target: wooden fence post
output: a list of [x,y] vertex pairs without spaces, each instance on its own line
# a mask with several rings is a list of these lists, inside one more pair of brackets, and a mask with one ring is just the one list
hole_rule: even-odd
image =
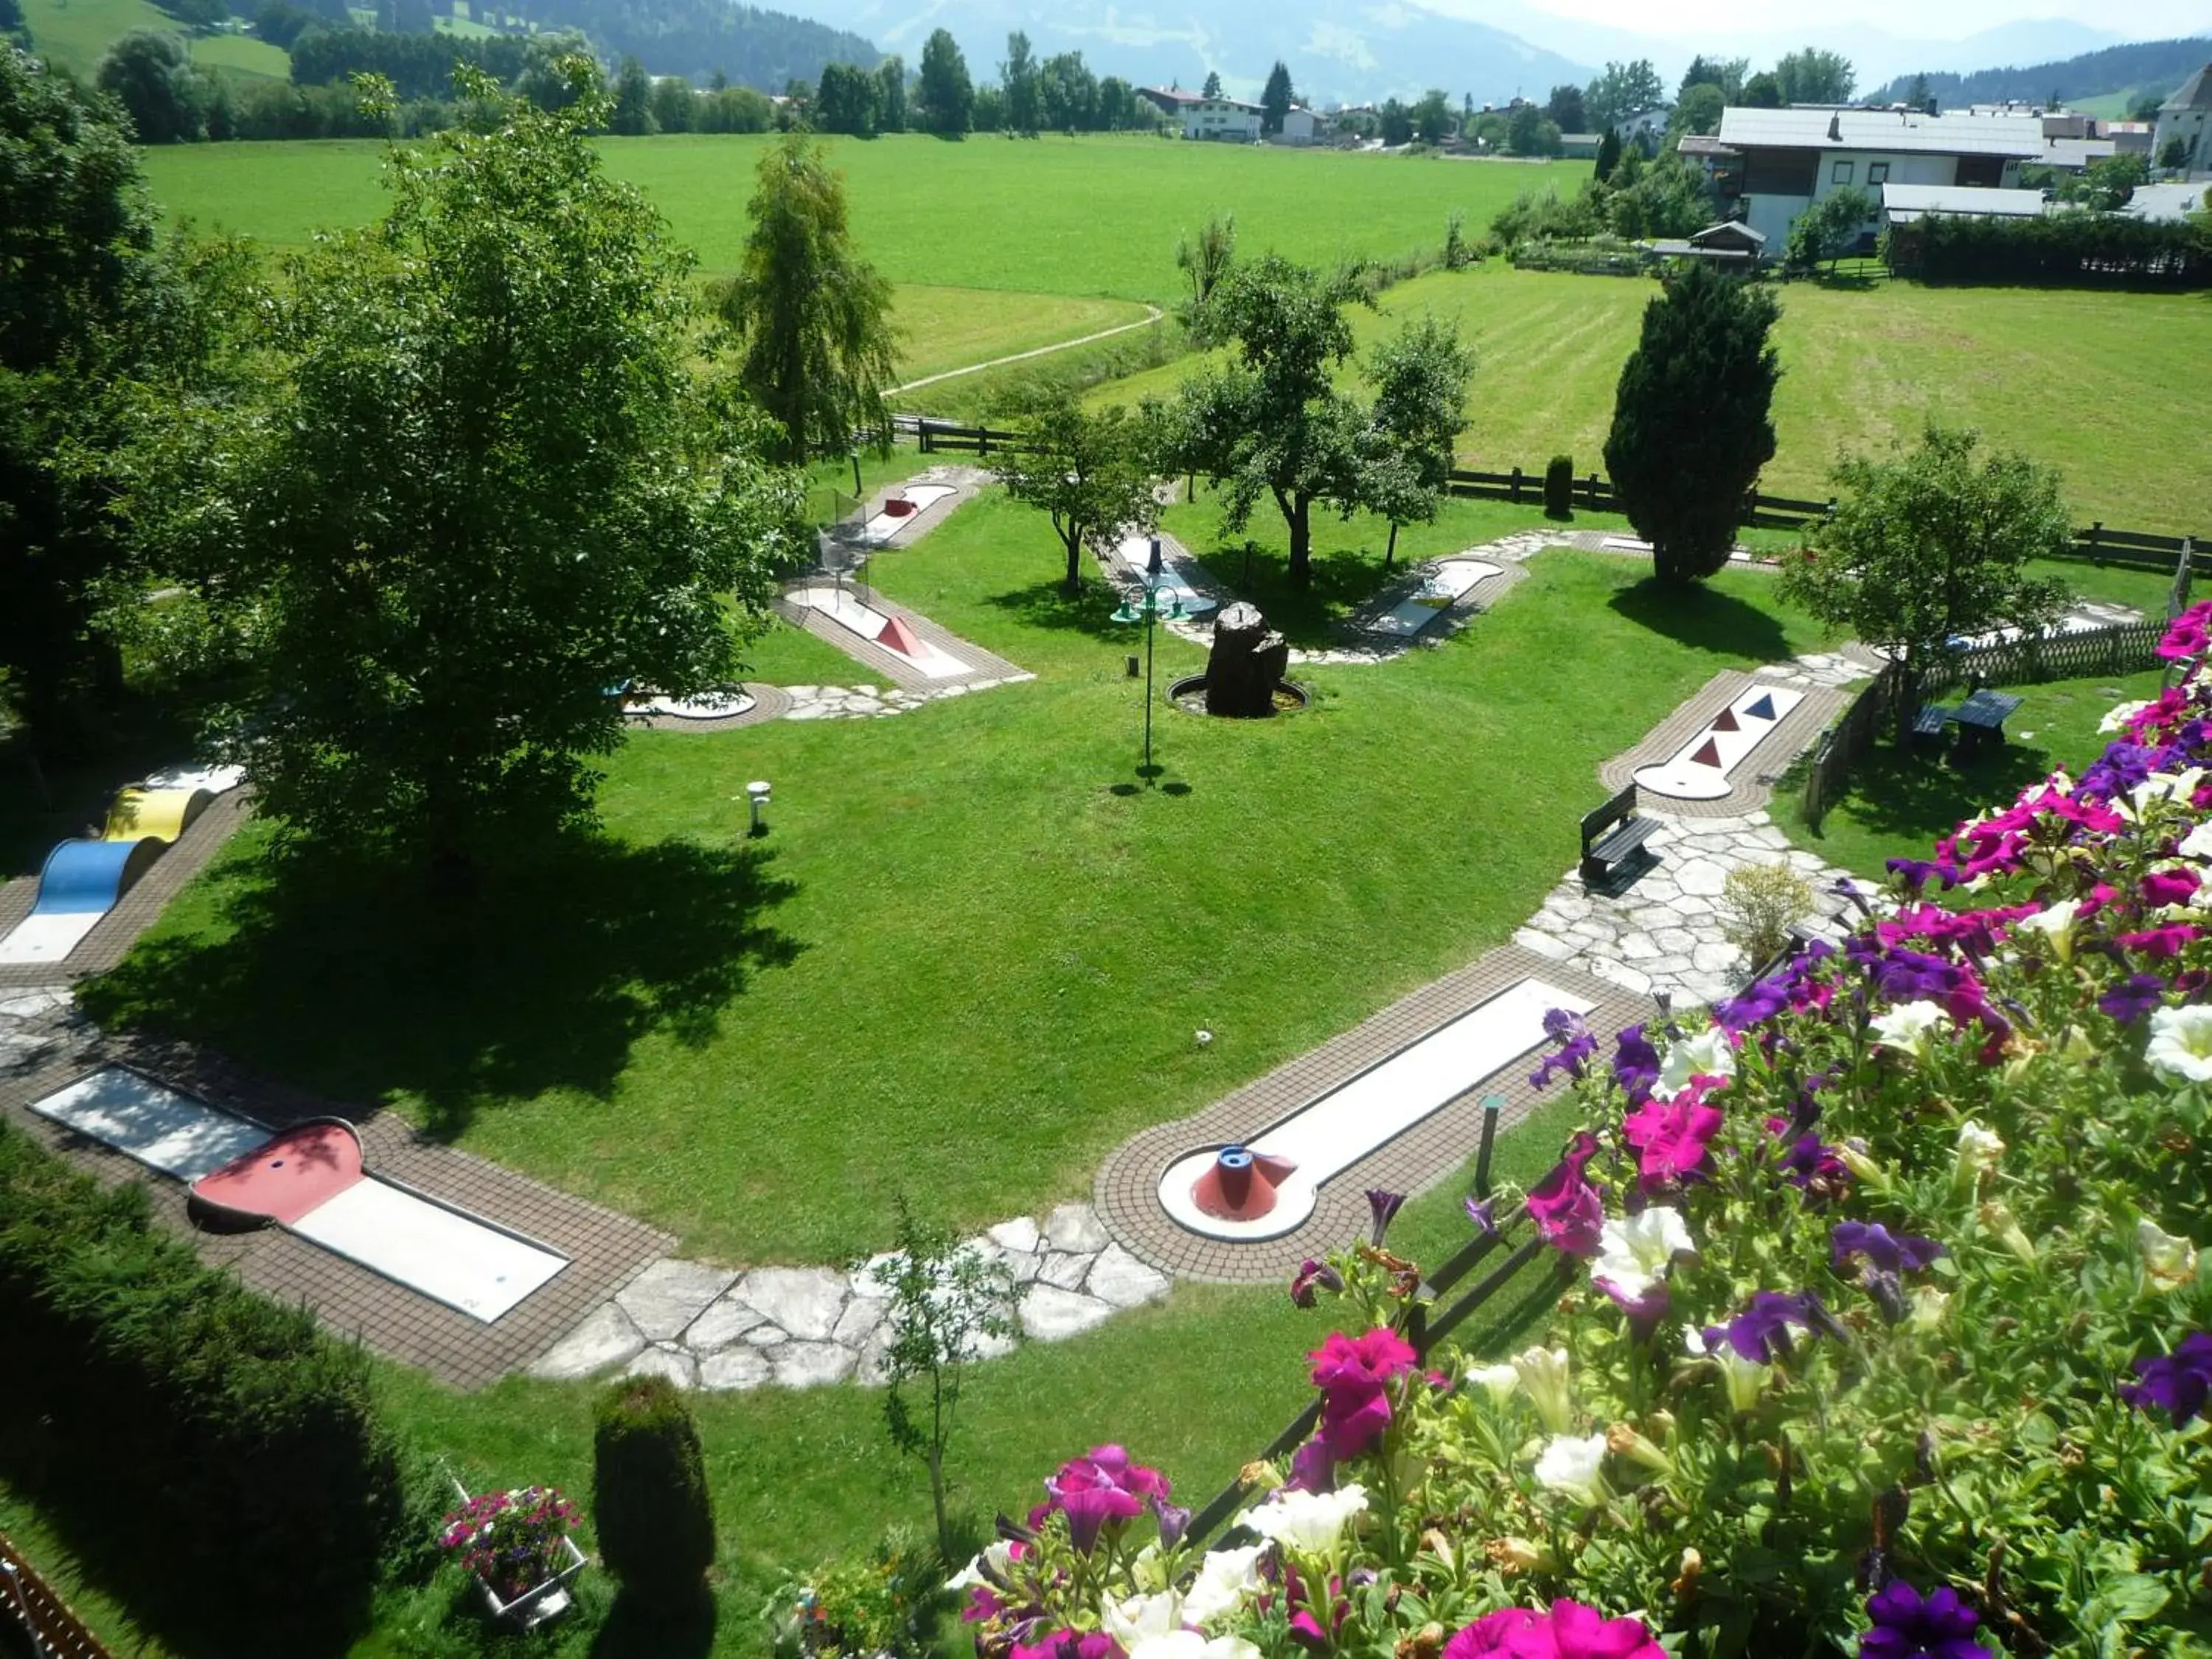
[[1511,491],[1510,499],[1513,503],[1518,504],[1522,499],[1522,470],[1516,465],[1511,471],[1510,488]]

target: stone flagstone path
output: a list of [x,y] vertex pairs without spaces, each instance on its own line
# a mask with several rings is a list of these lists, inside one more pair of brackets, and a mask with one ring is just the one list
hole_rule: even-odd
[[[540,1377],[572,1380],[608,1373],[664,1376],[679,1387],[718,1391],[884,1381],[886,1293],[873,1276],[883,1255],[848,1272],[828,1267],[763,1267],[739,1272],[672,1258],[654,1261],[540,1358],[530,1370]],[[1165,1296],[1172,1281],[1114,1243],[1089,1204],[1070,1203],[1054,1210],[1041,1224],[1024,1217],[999,1224],[962,1247],[1005,1263],[1016,1289],[1011,1312],[1024,1338],[1055,1341],[1094,1328],[1114,1315]],[[989,1345],[978,1358],[996,1357],[1014,1346],[1011,1340]]]

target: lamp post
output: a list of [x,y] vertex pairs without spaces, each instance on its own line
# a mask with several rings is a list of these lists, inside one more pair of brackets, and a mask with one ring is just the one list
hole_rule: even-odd
[[1155,621],[1163,615],[1173,620],[1182,615],[1179,596],[1171,592],[1164,603],[1158,590],[1164,574],[1159,538],[1151,538],[1149,557],[1143,580],[1142,599],[1126,599],[1112,617],[1116,623],[1133,623],[1141,620],[1146,625],[1146,688],[1143,775],[1149,787],[1155,775],[1152,757],[1152,732],[1153,691],[1153,631]]

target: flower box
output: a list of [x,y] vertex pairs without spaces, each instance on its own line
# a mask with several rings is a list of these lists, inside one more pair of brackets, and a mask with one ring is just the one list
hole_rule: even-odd
[[478,1574],[475,1578],[491,1618],[520,1631],[529,1631],[567,1612],[573,1603],[568,1587],[587,1565],[586,1559],[572,1539],[564,1537],[559,1540],[569,1563],[562,1570],[508,1601],[502,1601],[489,1583]]

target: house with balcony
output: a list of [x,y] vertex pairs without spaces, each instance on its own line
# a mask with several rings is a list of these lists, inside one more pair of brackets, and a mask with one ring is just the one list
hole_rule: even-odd
[[1208,98],[1202,94],[1173,88],[1140,88],[1138,93],[1180,125],[1183,137],[1188,139],[1257,143],[1261,139],[1263,112],[1261,105],[1222,97]]
[[1865,191],[1875,207],[1864,228],[1873,234],[1886,185],[1940,187],[1948,192],[2017,188],[2021,165],[2047,159],[2048,143],[2040,114],[1974,112],[1936,115],[1904,106],[1880,109],[1796,106],[1780,110],[1729,107],[1723,118],[1708,166],[1724,160],[1735,197],[1723,205],[1759,233],[1771,252],[1782,249],[1795,219],[1832,191],[1851,185]]

